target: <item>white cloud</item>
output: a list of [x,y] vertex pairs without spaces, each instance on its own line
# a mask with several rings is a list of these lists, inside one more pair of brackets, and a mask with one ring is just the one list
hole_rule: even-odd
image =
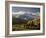
[[17,18],[21,15],[25,14],[27,12],[21,11],[17,12],[14,12],[11,14],[15,15],[16,19]]
[[17,14],[22,15],[26,13],[24,11],[20,11],[18,12],[14,12],[11,14]]
[[36,13],[32,13],[32,15],[40,16],[40,13],[38,12]]

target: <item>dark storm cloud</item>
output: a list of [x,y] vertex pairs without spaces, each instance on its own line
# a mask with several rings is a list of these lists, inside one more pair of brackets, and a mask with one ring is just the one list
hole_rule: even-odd
[[17,12],[21,11],[30,12],[31,14],[31,12],[35,13],[40,12],[40,8],[36,8],[28,7],[12,7],[12,12]]

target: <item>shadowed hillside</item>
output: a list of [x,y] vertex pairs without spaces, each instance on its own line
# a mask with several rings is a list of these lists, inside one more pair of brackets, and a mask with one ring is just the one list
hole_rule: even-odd
[[13,20],[12,26],[13,24],[13,29],[11,30],[15,31],[26,30],[40,30],[40,19],[33,19],[27,20],[23,20],[19,18],[14,18],[13,16],[12,20]]

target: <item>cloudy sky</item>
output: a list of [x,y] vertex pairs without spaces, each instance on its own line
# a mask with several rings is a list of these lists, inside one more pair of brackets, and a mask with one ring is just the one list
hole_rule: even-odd
[[12,14],[18,18],[21,14],[22,15],[27,14],[25,15],[30,14],[37,16],[40,16],[40,8],[36,8],[24,7],[12,7]]
[[12,13],[15,14],[23,14],[28,13],[26,14],[36,13],[40,13],[40,8],[36,8],[28,7],[12,7]]

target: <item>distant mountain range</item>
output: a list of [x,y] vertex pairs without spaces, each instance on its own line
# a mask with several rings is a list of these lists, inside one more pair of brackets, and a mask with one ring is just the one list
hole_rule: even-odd
[[40,18],[40,13],[29,13],[31,14],[27,13],[22,14],[18,14],[14,13],[16,14],[12,14],[12,17],[14,17],[16,21],[16,23],[22,23],[26,21],[36,19]]
[[40,13],[33,13],[29,14],[21,14],[23,15],[19,14],[12,14],[12,16],[14,16],[16,18],[24,19],[25,20],[32,19],[39,18],[40,17]]

